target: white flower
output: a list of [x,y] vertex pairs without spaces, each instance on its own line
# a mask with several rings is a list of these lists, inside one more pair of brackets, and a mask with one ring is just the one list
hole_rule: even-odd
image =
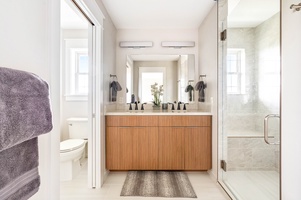
[[161,96],[163,96],[163,85],[160,85],[158,88],[158,83],[154,82],[156,83],[153,85],[151,85],[151,94],[152,94],[154,98],[153,101],[154,105],[159,106],[160,106],[161,102]]

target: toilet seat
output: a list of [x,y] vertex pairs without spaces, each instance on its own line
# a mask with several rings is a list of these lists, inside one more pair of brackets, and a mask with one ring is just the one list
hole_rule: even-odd
[[82,147],[85,145],[86,141],[82,139],[70,139],[60,142],[60,153],[65,153],[73,151]]

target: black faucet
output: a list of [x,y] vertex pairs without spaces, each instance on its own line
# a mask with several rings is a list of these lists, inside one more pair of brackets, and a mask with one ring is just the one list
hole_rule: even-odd
[[143,105],[148,103],[142,103],[141,106],[141,110],[144,110],[144,106]]
[[183,103],[179,101],[178,104],[177,110],[180,110],[180,104],[181,104]]
[[138,102],[136,100],[135,105],[135,110],[138,110]]
[[131,103],[127,103],[131,106],[129,106],[129,110],[132,110],[132,106]]
[[188,103],[184,103],[183,111],[184,110],[186,110],[186,105],[190,104]]
[[174,103],[167,102],[169,103],[167,104],[171,104],[172,106],[171,110],[175,110],[174,105]]

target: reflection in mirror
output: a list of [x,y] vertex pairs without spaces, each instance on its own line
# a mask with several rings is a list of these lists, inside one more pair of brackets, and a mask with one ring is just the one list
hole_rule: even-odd
[[127,56],[126,67],[126,73],[127,93],[126,98],[128,103],[133,101],[133,96],[135,101],[151,103],[154,99],[151,93],[151,87],[154,83],[158,83],[158,85],[163,85],[163,94],[161,97],[161,102],[164,103],[177,101],[186,102],[194,102],[194,92],[184,92],[188,85],[194,86],[195,62],[194,55],[131,55]]

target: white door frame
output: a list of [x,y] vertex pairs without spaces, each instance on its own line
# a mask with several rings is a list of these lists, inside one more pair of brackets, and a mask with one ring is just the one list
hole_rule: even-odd
[[[89,38],[88,42],[89,56],[89,65],[89,69],[91,73],[89,73],[89,81],[88,110],[89,131],[88,138],[89,142],[88,149],[88,188],[100,188],[102,184],[103,180],[103,175],[106,170],[102,168],[105,166],[100,164],[104,162],[105,158],[101,156],[103,153],[103,149],[101,145],[102,141],[101,140],[104,133],[103,129],[101,129],[103,124],[102,120],[104,119],[103,104],[103,75],[102,52],[103,22],[104,16],[102,12],[95,1],[89,0],[70,0],[70,4],[71,3],[75,4],[77,8],[81,11],[90,22],[89,28]],[[60,77],[58,70],[54,69],[52,70],[54,73],[58,73],[56,77]],[[59,156],[57,159],[53,159],[52,162],[59,162]],[[54,167],[52,167],[51,171],[55,171]],[[59,141],[55,141],[55,142],[59,143]]]
[[102,174],[101,172],[105,170],[101,168],[102,159],[101,157],[102,153],[101,142],[101,135],[103,134],[101,128],[101,124],[102,115],[104,115],[102,107],[103,107],[103,81],[102,48],[103,22],[104,17],[101,11],[95,1],[81,0],[72,0],[86,17],[88,18],[91,24],[89,27],[89,42],[88,46],[89,52],[89,61],[90,66],[89,81],[89,92],[88,101],[89,109],[88,113],[89,129],[89,133],[88,138],[89,142],[88,149],[88,188],[100,188],[102,184],[101,182],[102,178]]

